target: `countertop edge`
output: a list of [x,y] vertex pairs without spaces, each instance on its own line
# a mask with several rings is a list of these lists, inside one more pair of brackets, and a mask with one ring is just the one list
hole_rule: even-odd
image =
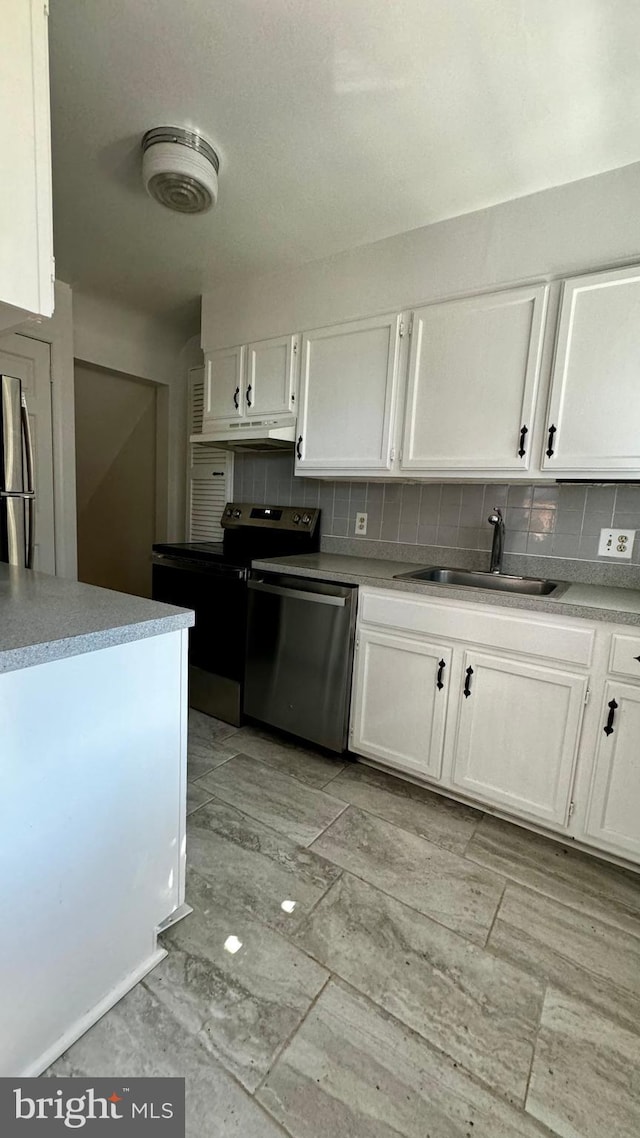
[[[459,588],[440,585],[431,582],[399,580],[389,576],[372,576],[296,564],[300,559],[292,557],[269,559],[257,559],[252,562],[252,568],[259,571],[287,573],[293,576],[302,576],[394,591],[408,592],[443,599],[561,616],[636,627],[640,627],[640,613],[624,610],[568,603],[560,599],[531,597],[522,595],[504,594],[472,587]],[[347,555],[331,554],[332,558],[344,556],[348,560]],[[380,561],[380,564],[389,566],[389,562]],[[415,569],[414,564],[406,569]]]
[[177,631],[191,626],[196,622],[193,611],[177,609],[174,614],[96,630],[49,641],[36,642],[11,649],[0,650],[0,674],[11,672],[111,647]]

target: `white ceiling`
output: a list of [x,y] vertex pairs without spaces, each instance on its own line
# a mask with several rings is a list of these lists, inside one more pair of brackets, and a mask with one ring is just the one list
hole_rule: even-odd
[[[640,3],[636,0],[50,0],[55,232],[58,275],[71,283],[162,314],[186,308],[205,288],[229,276],[277,269],[640,160]],[[194,126],[208,136],[222,155],[220,193],[216,210],[198,218],[173,214],[144,195],[139,172],[139,140],[146,129],[164,124]]]

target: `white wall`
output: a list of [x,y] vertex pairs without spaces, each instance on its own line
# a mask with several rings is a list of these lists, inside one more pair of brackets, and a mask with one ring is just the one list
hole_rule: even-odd
[[430,300],[535,279],[573,274],[594,266],[606,266],[640,259],[640,163],[396,236],[290,270],[259,277],[230,281],[202,297],[202,343],[205,351],[370,314],[410,307]]
[[77,360],[116,372],[153,381],[162,386],[158,393],[159,453],[168,457],[166,462],[159,461],[157,476],[159,503],[157,530],[159,538],[181,540],[184,532],[184,519],[186,443],[186,372],[189,353],[182,327],[107,299],[76,290],[74,294],[74,355]]

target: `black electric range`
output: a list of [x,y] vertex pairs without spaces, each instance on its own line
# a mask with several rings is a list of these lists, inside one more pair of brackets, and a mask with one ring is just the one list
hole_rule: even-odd
[[316,551],[319,547],[320,529],[320,510],[306,507],[268,506],[228,502],[222,514],[223,542],[158,543],[153,546],[152,594],[154,599],[193,609],[196,615],[195,625],[189,631],[189,659],[190,705],[234,725],[241,725],[246,645],[247,606],[248,602],[247,580],[252,560]]

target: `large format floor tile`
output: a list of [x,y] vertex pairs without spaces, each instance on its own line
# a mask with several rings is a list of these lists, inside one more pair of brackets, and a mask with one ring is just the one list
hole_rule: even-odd
[[[297,923],[317,902],[340,874],[340,870],[312,851],[298,846],[283,835],[246,816],[229,805],[213,799],[190,816],[187,834],[187,858],[190,865],[209,882],[223,905],[229,901],[243,907],[270,926],[286,930]],[[294,908],[289,912],[290,905],[283,909],[283,902],[295,902]]]
[[51,1076],[118,1077],[160,1076],[185,1078],[186,1116],[186,1138],[282,1138],[282,1130],[247,1092],[243,1090],[221,1064],[181,1027],[157,998],[141,983],[121,1001],[62,1056],[48,1071]]
[[296,941],[322,963],[497,1090],[524,1102],[544,991],[543,984],[367,884],[345,873],[325,896],[296,934]]
[[541,1138],[537,1123],[492,1093],[416,1035],[378,1010],[363,996],[330,982],[256,1095],[295,1138],[467,1138]]
[[189,708],[188,727],[191,736],[213,741],[220,741],[234,734],[238,729],[233,725],[203,713],[193,708]]
[[467,858],[597,919],[616,925],[640,936],[640,876],[621,869],[520,827],[485,815],[466,851]]
[[588,1006],[550,989],[546,996],[526,1109],[563,1138],[637,1138],[640,1131],[640,1037],[596,1013]]
[[362,764],[351,764],[331,782],[327,789],[329,793],[369,812],[384,818],[402,828],[454,852],[463,852],[482,816],[480,812],[419,786]]
[[169,955],[144,981],[181,1025],[220,1057],[224,1063],[250,1091],[255,1089],[269,1068],[276,1053],[295,1030],[329,976],[325,969],[283,938],[232,904],[224,906],[207,882],[191,870],[187,880],[187,902],[194,907],[189,918],[177,924],[162,938]]
[[211,800],[213,796],[211,792],[193,783],[189,782],[187,784],[187,817],[205,803]]
[[318,750],[297,745],[290,739],[275,732],[248,727],[239,730],[232,740],[238,751],[252,756],[282,772],[292,775],[301,781],[321,789],[345,767],[345,762],[338,757],[334,758],[323,754]]
[[230,761],[212,771],[198,782],[220,799],[303,845],[309,844],[346,808],[344,803],[281,772],[248,755],[238,754]]
[[504,879],[454,854],[401,829],[384,820],[350,806],[313,845],[312,849],[347,870],[444,925],[473,940],[484,944],[504,889]]
[[217,742],[190,734],[188,739],[187,760],[187,778],[193,782],[214,768],[226,762],[239,751],[233,746],[234,735]]
[[487,945],[503,957],[539,976],[544,980],[592,1004],[607,1015],[619,1018],[633,1027],[640,1025],[640,939],[614,926],[603,923],[548,898],[517,886],[508,885]]

